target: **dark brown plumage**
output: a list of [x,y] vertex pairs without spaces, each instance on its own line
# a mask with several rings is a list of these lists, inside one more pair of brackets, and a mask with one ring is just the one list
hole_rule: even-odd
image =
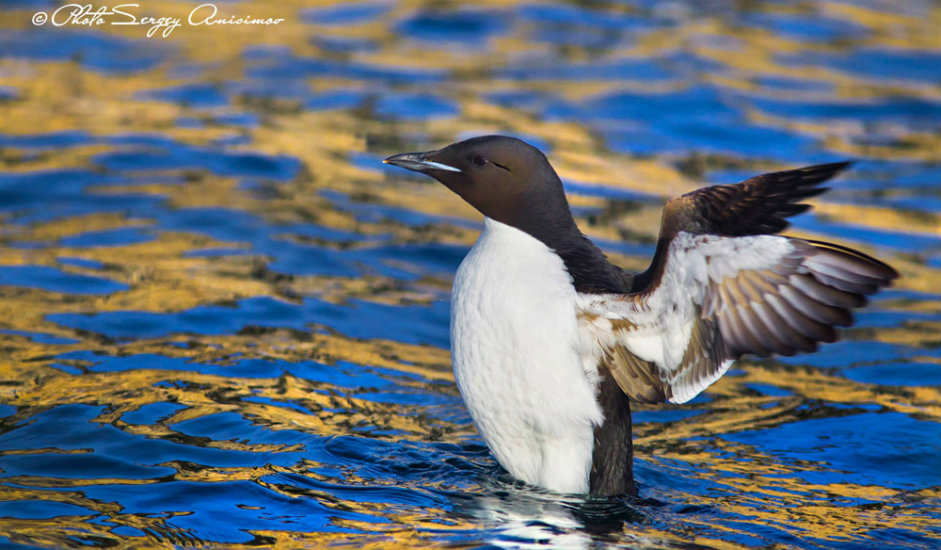
[[736,184],[715,185],[696,190],[669,201],[664,210],[661,237],[672,237],[677,231],[728,236],[739,236],[777,233],[788,227],[789,223],[785,218],[807,211],[811,206],[800,201],[823,193],[828,190],[820,185],[851,165],[848,161],[762,174]]

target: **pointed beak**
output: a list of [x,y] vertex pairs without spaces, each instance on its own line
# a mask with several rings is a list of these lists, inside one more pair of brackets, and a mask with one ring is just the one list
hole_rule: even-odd
[[427,173],[433,170],[438,170],[461,173],[460,169],[427,159],[436,150],[431,152],[405,153],[391,156],[382,161],[383,163],[401,167],[410,170],[423,173]]

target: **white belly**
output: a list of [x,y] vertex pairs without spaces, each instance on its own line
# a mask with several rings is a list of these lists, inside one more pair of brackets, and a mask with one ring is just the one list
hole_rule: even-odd
[[531,235],[501,223],[486,218],[484,231],[457,271],[452,295],[451,314],[452,358],[457,385],[479,431],[500,464],[518,479],[558,492],[583,493],[588,491],[593,445],[593,429],[604,420],[596,398],[597,376],[594,365],[586,369],[578,353],[578,332],[575,304],[576,292],[560,257]]

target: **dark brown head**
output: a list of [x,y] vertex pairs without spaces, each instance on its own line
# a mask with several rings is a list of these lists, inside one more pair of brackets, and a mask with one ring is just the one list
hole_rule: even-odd
[[560,180],[542,152],[519,139],[503,136],[483,136],[456,143],[435,151],[401,154],[386,158],[384,162],[429,175],[445,185],[486,216],[536,235],[539,227],[572,221],[568,206]]

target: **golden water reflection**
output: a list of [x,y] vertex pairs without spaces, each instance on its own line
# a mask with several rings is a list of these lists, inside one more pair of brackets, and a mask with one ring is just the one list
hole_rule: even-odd
[[[0,218],[0,403],[10,408],[2,419],[0,503],[39,503],[36,513],[0,511],[0,537],[47,548],[86,545],[131,547],[246,546],[400,548],[521,544],[528,536],[583,547],[610,542],[652,547],[839,547],[843,544],[924,547],[941,539],[939,485],[905,477],[875,479],[872,465],[843,460],[823,442],[831,425],[812,422],[844,419],[848,435],[832,434],[849,455],[897,458],[885,470],[904,472],[905,452],[937,451],[941,406],[938,379],[941,337],[938,189],[928,182],[939,166],[937,70],[926,77],[891,67],[938,60],[941,6],[874,2],[754,3],[709,13],[694,3],[658,7],[635,3],[548,4],[489,2],[471,8],[406,0],[395,4],[365,3],[360,14],[346,4],[244,1],[224,8],[286,19],[276,30],[179,28],[168,40],[147,42],[135,28],[39,29],[28,23],[34,7],[4,7],[0,81],[0,193],[6,194]],[[642,494],[660,504],[631,503],[642,518],[595,530],[568,505],[500,479],[451,385],[445,305],[454,266],[478,235],[479,215],[440,186],[383,169],[378,160],[391,153],[439,146],[476,133],[513,133],[543,146],[566,183],[580,224],[621,266],[644,269],[665,199],[701,185],[825,158],[852,157],[862,162],[791,233],[843,241],[887,260],[903,274],[894,291],[879,299],[837,352],[787,361],[748,361],[710,388],[707,399],[682,408],[640,406],[635,430]],[[880,455],[867,440],[867,418],[875,435],[912,429],[913,447]],[[57,413],[76,418],[60,427],[77,441],[28,433],[29,426]],[[193,6],[159,0],[143,8],[149,14],[180,16]],[[132,454],[144,443],[167,455],[155,461]],[[64,47],[36,54],[35,33]],[[222,503],[192,498],[217,487]],[[434,33],[434,25],[454,25],[451,39]],[[103,40],[100,50],[81,46],[82,36]],[[134,486],[152,491],[156,503],[149,507]],[[795,425],[811,434],[789,443]],[[869,55],[883,60],[874,70],[864,63]]]

